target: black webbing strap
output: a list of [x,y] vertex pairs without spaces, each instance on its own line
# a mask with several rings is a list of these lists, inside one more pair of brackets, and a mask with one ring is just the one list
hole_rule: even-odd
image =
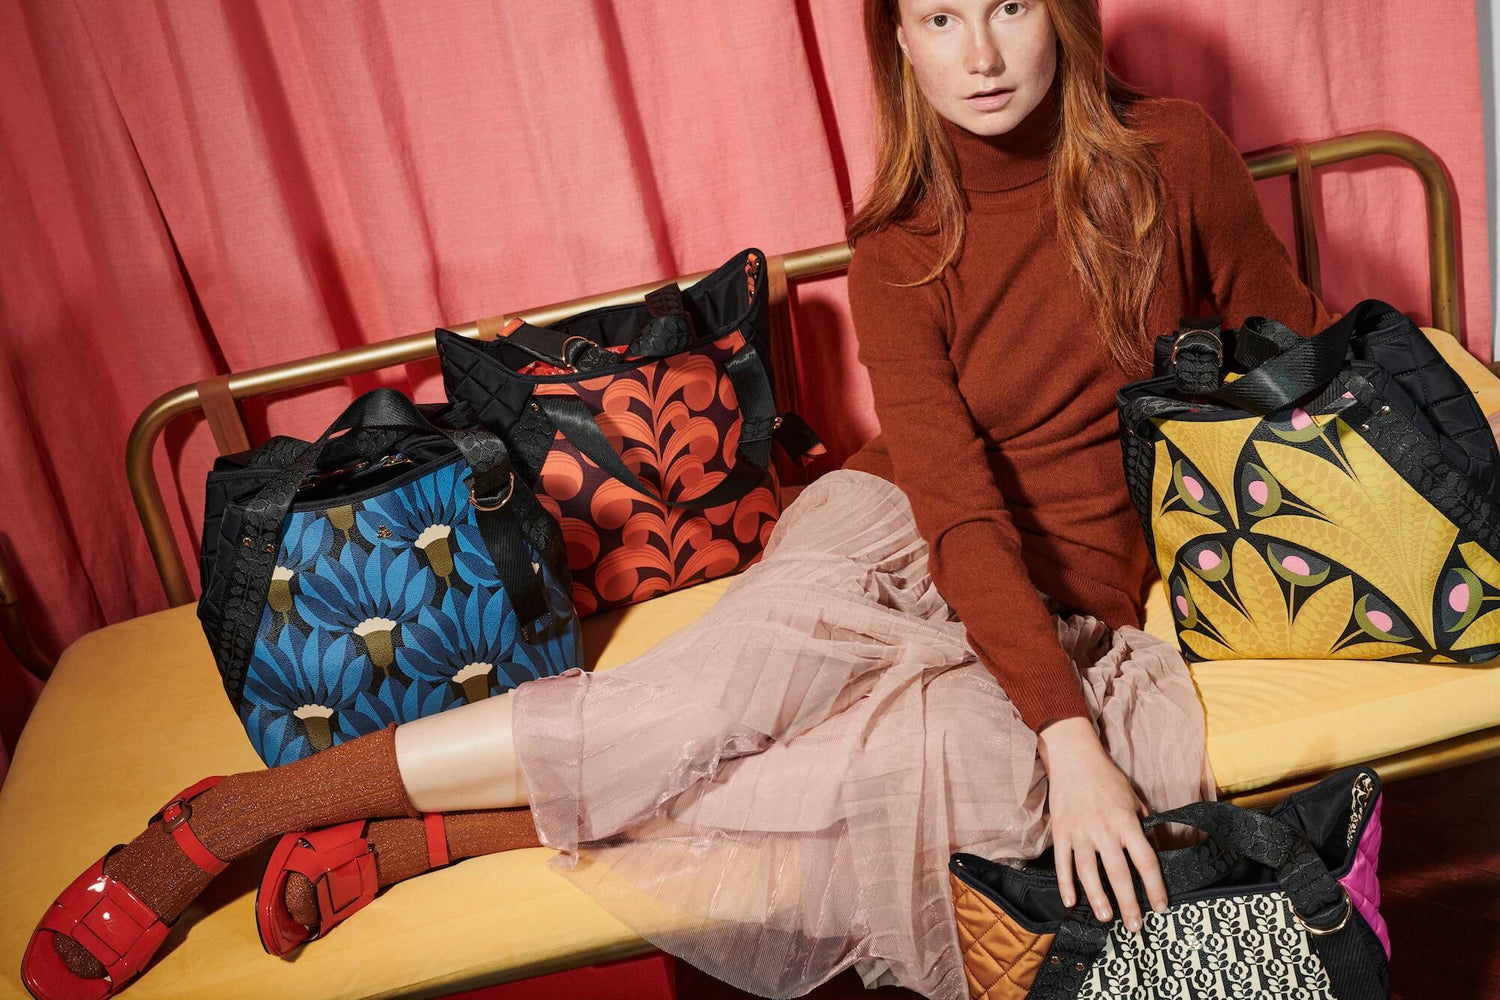
[[1256,414],[1269,414],[1328,390],[1347,360],[1355,313],[1311,337],[1302,337],[1276,321],[1252,316],[1241,329],[1236,346],[1237,361],[1250,367],[1238,378],[1223,385],[1211,394],[1213,398]]
[[766,370],[754,348],[747,343],[723,364],[734,388],[742,417],[742,426],[734,464],[724,479],[705,494],[686,501],[663,498],[629,469],[603,433],[588,406],[576,397],[536,393],[532,401],[575,447],[604,471],[642,494],[677,509],[702,510],[736,501],[766,481],[771,459],[772,437],[776,422],[772,393]]
[[1234,362],[1245,373],[1232,381],[1222,381],[1222,335],[1215,326],[1210,333],[1207,322],[1184,320],[1173,346],[1172,365],[1178,390],[1184,395],[1208,397],[1255,414],[1268,414],[1301,402],[1310,409],[1321,409],[1338,394],[1333,382],[1348,360],[1350,343],[1356,330],[1380,318],[1390,307],[1368,299],[1330,326],[1311,337],[1303,337],[1281,323],[1262,317],[1249,317],[1234,334]]
[[1350,916],[1349,926],[1339,933],[1311,938],[1313,949],[1327,972],[1335,996],[1340,1000],[1388,1000],[1390,993],[1389,969],[1383,946],[1360,914],[1355,910]]
[[774,425],[773,438],[785,453],[800,464],[811,462],[815,457],[827,453],[820,438],[799,414],[792,412],[784,412],[780,415],[780,423]]
[[523,639],[530,643],[551,624],[552,620],[545,598],[539,574],[534,568],[522,534],[521,516],[512,506],[516,488],[516,476],[505,447],[497,436],[487,431],[474,429],[455,429],[432,425],[456,444],[470,467],[470,495],[480,533],[516,613]]
[[1074,1000],[1086,982],[1093,963],[1104,950],[1109,935],[1108,926],[1097,921],[1086,898],[1081,897],[1061,924],[1026,996],[1030,1000]]

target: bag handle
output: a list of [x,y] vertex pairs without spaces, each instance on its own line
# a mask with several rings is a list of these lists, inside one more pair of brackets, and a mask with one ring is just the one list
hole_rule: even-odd
[[[282,525],[304,478],[317,467],[326,450],[344,439],[335,435],[372,429],[434,431],[451,439],[470,467],[469,488],[478,526],[501,581],[514,605],[524,638],[530,643],[552,622],[540,578],[533,569],[517,513],[511,505],[515,492],[515,477],[509,455],[500,439],[489,431],[448,427],[429,420],[408,398],[391,388],[377,388],[355,399],[316,440],[308,444],[246,503],[239,544],[230,566],[226,600],[216,642],[216,656],[225,667],[225,682],[235,703],[253,647],[278,548]],[[290,452],[280,451],[277,458],[292,458]]]
[[1334,929],[1348,920],[1351,903],[1342,886],[1333,879],[1321,857],[1303,835],[1281,820],[1266,813],[1246,809],[1222,802],[1197,802],[1142,819],[1142,828],[1147,831],[1166,822],[1180,822],[1204,831],[1227,853],[1246,858],[1272,869],[1276,879],[1286,891],[1299,920],[1313,934]]
[[770,467],[773,435],[781,422],[775,413],[773,394],[764,365],[754,347],[748,342],[723,364],[734,388],[743,420],[734,463],[726,477],[708,492],[692,499],[671,500],[661,496],[629,469],[610,443],[587,405],[576,397],[534,394],[531,402],[569,442],[604,471],[642,495],[675,509],[703,510],[736,501],[764,483]]

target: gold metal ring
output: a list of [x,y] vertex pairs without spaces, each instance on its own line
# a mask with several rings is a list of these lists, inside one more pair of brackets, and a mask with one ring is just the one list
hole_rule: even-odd
[[1340,932],[1345,928],[1351,919],[1354,908],[1346,890],[1340,884],[1344,905],[1344,913],[1336,925],[1328,928],[1319,928],[1309,924],[1303,916],[1293,907],[1292,912],[1299,924],[1310,934],[1317,936],[1325,936]]
[[568,372],[575,372],[578,370],[568,357],[567,353],[569,344],[574,341],[580,341],[591,347],[598,347],[593,341],[579,335],[570,335],[563,340],[560,350],[562,366],[566,368]]
[[472,478],[469,486],[469,501],[476,510],[484,512],[491,512],[499,510],[507,504],[513,495],[514,487],[514,472],[510,471],[507,489],[504,496],[492,506],[483,504],[476,498]]

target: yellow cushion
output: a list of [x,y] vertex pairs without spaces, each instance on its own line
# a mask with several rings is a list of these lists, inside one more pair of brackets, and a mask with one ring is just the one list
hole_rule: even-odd
[[[1500,713],[1500,664],[1458,666],[1347,660],[1223,660],[1191,664],[1191,671],[1205,710],[1208,753],[1220,794],[1238,793],[1371,760],[1497,725]],[[1157,586],[1148,601],[1146,630],[1172,641],[1173,630],[1165,591]]]

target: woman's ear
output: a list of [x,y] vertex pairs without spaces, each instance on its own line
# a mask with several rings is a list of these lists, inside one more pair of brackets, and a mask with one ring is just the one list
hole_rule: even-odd
[[904,26],[898,24],[896,28],[896,39],[899,47],[902,53],[908,60],[910,59],[906,36],[905,37]]

